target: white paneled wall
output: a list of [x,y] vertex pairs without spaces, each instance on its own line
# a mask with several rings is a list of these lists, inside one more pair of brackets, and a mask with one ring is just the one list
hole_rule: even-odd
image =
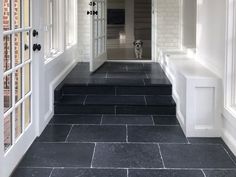
[[78,36],[78,47],[77,51],[78,61],[85,62],[87,61],[88,63],[90,56],[90,17],[91,16],[87,15],[87,10],[90,10],[89,1],[87,0],[79,0],[78,7]]

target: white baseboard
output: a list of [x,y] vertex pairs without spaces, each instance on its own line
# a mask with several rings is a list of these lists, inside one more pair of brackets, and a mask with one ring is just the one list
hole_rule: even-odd
[[[234,154],[235,156],[236,154],[236,138],[233,136],[232,135],[228,130],[222,130],[222,137],[225,143],[230,149]],[[236,130],[236,127],[235,128]]]

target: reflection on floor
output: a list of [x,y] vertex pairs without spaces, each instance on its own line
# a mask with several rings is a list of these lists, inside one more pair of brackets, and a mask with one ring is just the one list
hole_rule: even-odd
[[186,138],[175,116],[175,104],[171,96],[172,92],[171,85],[161,68],[158,64],[144,63],[107,63],[96,72],[91,75],[88,71],[88,64],[78,64],[75,68],[55,91],[55,115],[40,137],[34,142],[14,173],[12,177],[28,177],[32,176],[37,177],[236,177],[236,158],[220,138]]
[[[109,48],[107,49],[108,59],[111,60],[136,60],[135,54],[134,52],[134,48]],[[143,48],[143,56],[142,60],[151,60],[151,48]]]

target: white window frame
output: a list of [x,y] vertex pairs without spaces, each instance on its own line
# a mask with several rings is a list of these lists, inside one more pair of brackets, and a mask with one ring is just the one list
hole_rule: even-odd
[[[51,60],[58,57],[59,55],[63,53],[64,49],[64,26],[63,28],[64,22],[64,0],[44,0],[44,10],[45,8],[44,17],[44,57],[46,61],[46,63]],[[48,36],[46,36],[47,34],[48,32]]]
[[69,48],[77,43],[77,5],[78,1],[76,0],[65,0],[65,32],[66,30],[65,38],[66,48]]
[[229,117],[235,119],[236,119],[236,0],[227,0],[227,28],[226,49],[226,57],[225,70],[224,83],[225,87],[224,92],[224,111],[225,117]]

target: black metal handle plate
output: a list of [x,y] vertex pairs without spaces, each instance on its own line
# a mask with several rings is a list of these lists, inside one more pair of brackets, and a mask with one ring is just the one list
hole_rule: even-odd
[[39,44],[33,44],[33,51],[37,51],[36,50],[40,51],[41,49],[41,45]]
[[34,37],[35,37],[39,35],[38,31],[37,30],[33,30],[33,34],[32,32],[33,36]]

